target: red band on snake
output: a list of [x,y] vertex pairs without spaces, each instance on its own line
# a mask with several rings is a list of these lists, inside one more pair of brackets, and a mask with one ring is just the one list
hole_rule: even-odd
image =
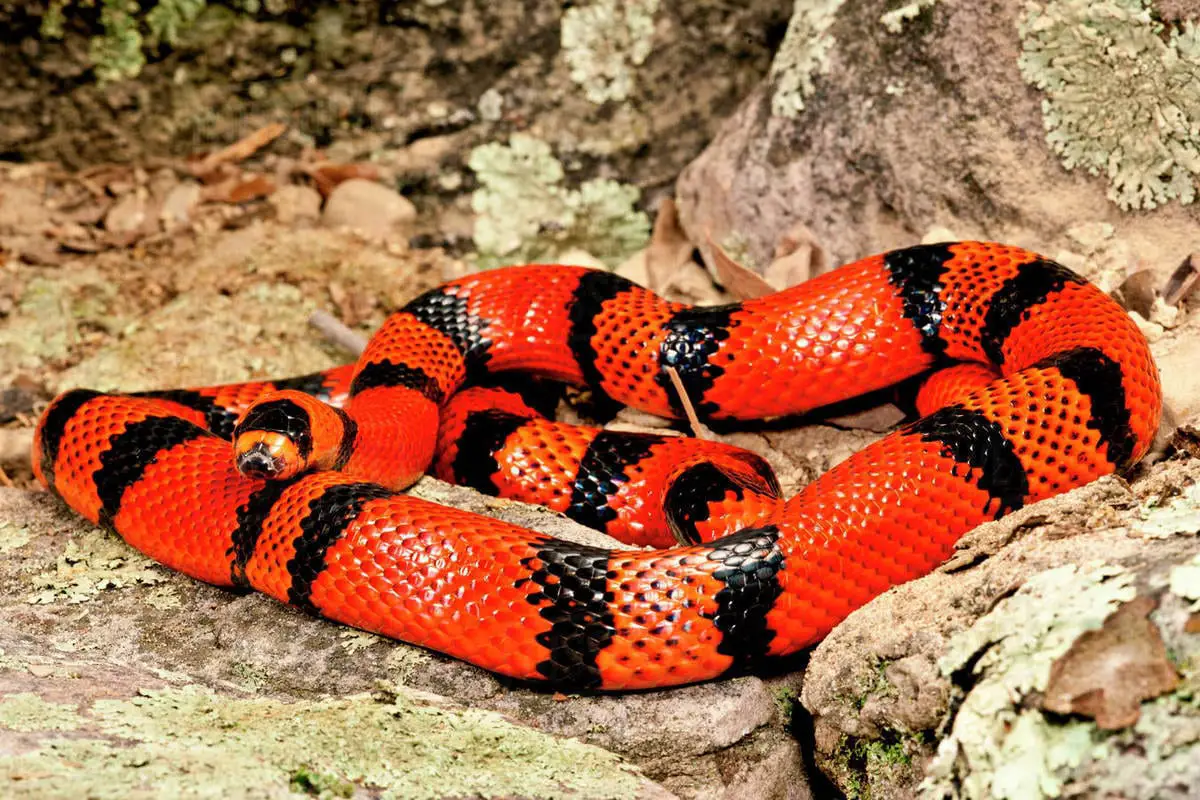
[[[38,477],[81,515],[115,529],[131,545],[171,568],[216,585],[249,587],[336,621],[440,651],[504,675],[584,689],[633,689],[701,681],[812,645],[848,614],[889,587],[925,574],[947,558],[960,536],[982,522],[1128,466],[1146,453],[1158,424],[1162,404],[1157,374],[1143,336],[1118,304],[1065,268],[1023,250],[984,242],[913,247],[867,258],[775,295],[728,306],[695,309],[666,301],[610,273],[563,266],[516,267],[470,275],[424,294],[386,321],[355,366],[286,381],[123,396],[76,390],[56,398],[39,423],[33,460]],[[982,364],[946,374],[926,407],[938,409],[859,452],[784,502],[763,459],[726,446],[657,436],[623,436],[539,419],[536,400],[459,391],[491,373],[517,370],[589,387],[594,394],[661,415],[679,416],[680,403],[663,368],[675,367],[701,418],[751,420],[803,413],[958,361]],[[561,541],[498,521],[397,493],[432,465],[437,474],[496,493],[536,500],[637,544],[684,544],[657,550],[604,550]],[[247,476],[237,470],[229,440],[242,413],[238,449]],[[260,479],[298,461],[317,470]]]

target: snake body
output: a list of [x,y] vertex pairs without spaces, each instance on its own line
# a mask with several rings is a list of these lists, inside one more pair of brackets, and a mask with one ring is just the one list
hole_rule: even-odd
[[[671,303],[611,273],[563,266],[524,266],[473,274],[425,293],[388,319],[355,365],[291,380],[124,395],[75,390],[56,398],[40,420],[34,447],[35,474],[82,516],[112,528],[137,550],[174,569],[216,585],[254,589],[329,619],[439,651],[504,675],[576,689],[637,689],[700,681],[811,645],[854,610],[891,586],[921,576],[947,558],[961,535],[983,522],[1129,466],[1147,451],[1162,411],[1158,377],[1144,337],[1115,301],[1065,268],[1017,247],[969,242],[915,247],[866,258],[774,295],[731,305],[700,308]],[[518,370],[587,387],[597,396],[674,418],[682,412],[665,367],[674,367],[701,418],[747,420],[798,414],[960,361],[932,393],[932,412],[863,449],[785,502],[763,460],[724,445],[644,435],[629,437],[540,419],[533,395],[500,400],[470,386],[493,373]],[[432,465],[435,473],[499,494],[537,500],[635,544],[679,545],[653,550],[607,550],[579,545],[398,493]],[[267,478],[254,475],[281,450],[325,467]],[[249,459],[235,464],[229,437],[250,436]]]

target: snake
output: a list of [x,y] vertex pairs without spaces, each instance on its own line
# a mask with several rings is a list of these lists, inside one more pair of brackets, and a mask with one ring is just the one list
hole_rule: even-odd
[[[355,363],[296,378],[129,394],[73,389],[54,398],[38,421],[32,454],[35,476],[80,516],[114,531],[146,557],[201,581],[239,591],[255,590],[329,620],[437,651],[510,679],[577,691],[617,691],[676,686],[738,674],[815,645],[851,613],[890,588],[925,575],[949,558],[964,533],[1024,506],[1132,467],[1150,448],[1163,409],[1158,373],[1143,334],[1116,301],[1066,267],[1021,248],[991,242],[953,242],[896,249],[856,261],[774,294],[716,307],[671,302],[611,271],[562,265],[523,265],[469,274],[423,293],[386,319]],[[725,444],[658,433],[628,433],[556,422],[544,380],[583,387],[594,399],[678,420],[688,410],[712,425],[784,420],[926,375],[913,419],[855,453],[786,499],[765,458]],[[579,544],[403,493],[428,471],[493,495],[538,502],[626,542],[616,549]],[[505,387],[504,376],[515,373],[524,386]]]

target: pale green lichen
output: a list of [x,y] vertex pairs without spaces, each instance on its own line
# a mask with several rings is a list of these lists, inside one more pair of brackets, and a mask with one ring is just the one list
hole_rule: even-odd
[[[43,16],[39,31],[44,40],[58,40],[64,38],[68,13],[90,17],[94,6],[100,6],[99,23],[102,31],[89,40],[89,57],[97,78],[104,82],[136,77],[146,64],[146,51],[160,44],[177,45],[207,7],[207,0],[161,0],[148,6],[135,0],[52,0]],[[257,0],[240,0],[241,10],[253,15],[263,8],[270,13],[278,15],[290,10],[288,5],[277,0],[261,3]]]
[[1125,800],[1183,800],[1193,798],[1195,787],[1200,786],[1200,711],[1194,698],[1183,698],[1177,693],[1143,703],[1139,719],[1132,727],[1112,734],[1105,742],[1106,746],[1090,763],[1079,779],[1070,796],[1119,797]]
[[26,692],[0,697],[0,728],[22,732],[45,731],[66,731],[75,729],[80,725],[76,707],[72,705],[47,702],[38,695]]
[[1172,593],[1182,598],[1192,601],[1191,606],[1191,611],[1200,611],[1200,553],[1189,561],[1172,568],[1169,574],[1169,588]]
[[340,640],[339,644],[342,650],[348,654],[356,654],[375,645],[385,641],[382,637],[362,631],[352,630],[347,630],[339,633]]
[[87,602],[103,591],[137,586],[155,586],[169,579],[167,571],[129,547],[116,537],[98,529],[69,540],[52,571],[40,573],[30,578],[36,590],[28,599],[30,604],[77,603]]
[[6,554],[23,547],[31,541],[32,535],[28,527],[16,524],[4,519],[0,524],[0,554]]
[[96,269],[82,268],[33,277],[24,286],[15,310],[0,328],[0,362],[21,368],[40,369],[45,361],[65,358],[73,348],[81,343],[80,325],[93,325],[112,330],[121,324],[121,320],[109,314],[109,308],[118,293],[116,286],[102,277]]
[[1139,509],[1140,520],[1131,525],[1133,532],[1149,538],[1162,538],[1182,534],[1200,534],[1200,484],[1193,484],[1183,490],[1181,494],[1165,505],[1161,506],[1146,504]]
[[563,253],[573,249],[585,250],[608,264],[617,265],[645,245],[649,237],[649,219],[635,206],[640,194],[638,188],[603,179],[587,181],[574,191],[563,186],[564,170],[547,143],[525,134],[515,134],[507,145],[493,143],[474,148],[467,163],[477,174],[480,186],[471,197],[476,216],[474,236],[481,268],[521,262],[552,262]]
[[1149,0],[1056,0],[1029,4],[1018,25],[1024,49],[1018,64],[1025,79],[1045,92],[1042,108],[1048,141],[1068,169],[1081,168],[1109,178],[1109,197],[1123,209],[1153,208],[1176,198],[1182,205],[1194,201],[1200,170],[1200,28],[1190,21],[1168,28],[1155,17]]
[[901,32],[906,21],[916,19],[924,10],[932,8],[938,0],[914,0],[881,15],[880,21],[889,32],[896,34]]
[[77,720],[90,739],[43,738],[40,748],[30,753],[0,757],[0,779],[9,797],[183,798],[200,797],[295,797],[316,789],[328,796],[363,790],[384,798],[497,797],[501,796],[633,798],[644,785],[642,778],[614,754],[571,740],[561,740],[509,723],[497,714],[475,710],[454,711],[423,704],[403,693],[290,703],[275,700],[229,698],[198,687],[145,692],[133,700],[98,700]]
[[770,68],[770,79],[774,88],[771,103],[773,115],[794,119],[805,107],[805,102],[815,89],[814,78],[828,69],[828,56],[834,44],[834,39],[828,32],[845,0],[797,0],[787,30]]
[[594,0],[569,8],[564,13],[561,26],[561,47],[573,81],[583,89],[588,100],[597,104],[624,100],[631,94],[635,81],[635,68],[641,65],[650,54],[654,27],[654,16],[658,9],[659,0]]
[[1023,698],[1045,687],[1053,663],[1083,632],[1098,629],[1120,604],[1136,596],[1132,574],[1104,564],[1082,570],[1070,565],[1041,572],[1029,578],[1020,590],[951,641],[939,666],[947,676],[968,668],[974,683],[955,715],[948,735],[942,740],[921,787],[924,798],[988,798],[1020,800],[1059,796],[1067,771],[1093,755],[1099,744],[1094,723],[1081,721],[1051,724],[1038,709],[1024,707]]
[[147,594],[144,601],[148,606],[163,611],[167,611],[179,608],[182,602],[173,587],[165,585],[156,588]]

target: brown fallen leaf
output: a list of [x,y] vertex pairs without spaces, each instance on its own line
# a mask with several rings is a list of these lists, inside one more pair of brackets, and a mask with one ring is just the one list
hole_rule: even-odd
[[672,282],[679,270],[692,261],[694,246],[685,234],[678,218],[677,206],[672,198],[668,197],[661,201],[649,244],[645,254],[647,277],[647,288],[661,295]]
[[220,165],[244,160],[284,133],[288,127],[282,123],[273,123],[262,127],[226,147],[211,153],[188,165],[193,175],[202,176],[212,171]]
[[804,282],[830,269],[828,255],[815,236],[804,224],[798,222],[781,236],[774,253],[774,259],[764,272],[765,281],[778,291]]
[[1200,286],[1200,251],[1189,255],[1172,274],[1163,290],[1164,302],[1171,307],[1177,305],[1186,298]]
[[729,293],[739,300],[753,299],[774,293],[776,289],[761,276],[740,264],[730,257],[722,247],[714,241],[710,232],[706,236],[710,248],[713,262],[719,281]]
[[315,186],[322,196],[327,197],[337,185],[351,179],[358,178],[375,181],[380,178],[380,171],[378,167],[368,163],[336,164],[327,162],[316,164],[302,164],[299,168],[301,172],[311,178]]
[[1141,702],[1174,690],[1179,682],[1179,676],[1167,656],[1166,648],[1157,626],[1147,618],[1158,605],[1155,597],[1141,596],[1124,604],[1106,619],[1100,629],[1083,633],[1052,666],[1042,703],[1044,709],[1059,713],[1073,713],[1093,718],[1100,729],[1111,730],[1127,727],[1139,719]]
[[1152,270],[1144,269],[1138,269],[1127,276],[1118,288],[1112,292],[1114,298],[1127,310],[1136,312],[1145,319],[1149,319],[1156,295],[1156,288],[1157,278]]
[[202,187],[200,200],[208,202],[220,202],[234,204],[241,203],[267,196],[273,193],[276,187],[274,181],[266,175],[247,173],[226,180],[216,184]]

